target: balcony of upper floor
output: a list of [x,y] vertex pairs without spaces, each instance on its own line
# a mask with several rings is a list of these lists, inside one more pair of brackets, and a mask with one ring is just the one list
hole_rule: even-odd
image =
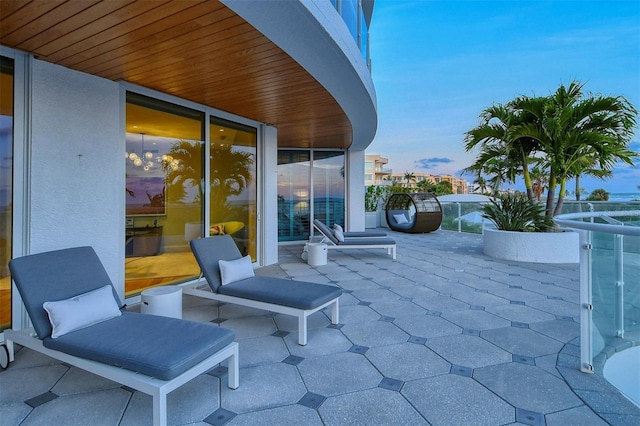
[[[367,63],[344,20],[330,2],[317,0],[305,1],[271,1],[189,0],[154,2],[137,0],[99,1],[71,0],[64,2],[38,0],[30,2],[0,2],[0,45],[34,54],[35,58],[114,81],[125,81],[275,126],[278,130],[279,147],[342,148],[364,149],[373,140],[377,127],[376,95]],[[366,2],[369,20],[373,2]]]

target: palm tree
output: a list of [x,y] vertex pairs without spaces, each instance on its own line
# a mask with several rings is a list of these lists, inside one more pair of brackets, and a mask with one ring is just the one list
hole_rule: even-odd
[[[639,155],[627,149],[636,123],[637,110],[623,97],[609,97],[590,95],[584,99],[582,89],[584,85],[574,81],[567,87],[561,85],[554,94],[543,98],[535,98],[521,97],[513,101],[513,106],[530,114],[529,119],[514,130],[513,137],[520,138],[533,138],[539,145],[539,150],[545,154],[543,163],[550,171],[546,210],[547,217],[553,217],[561,212],[566,190],[567,179],[587,172],[602,177],[607,176],[619,160],[633,166],[633,158]],[[557,202],[554,209],[555,188],[560,185]]]
[[465,134],[465,148],[468,152],[480,146],[480,152],[474,164],[465,170],[474,172],[479,178],[483,174],[491,177],[494,195],[498,192],[502,182],[514,182],[516,175],[523,174],[528,199],[533,199],[532,183],[529,174],[529,164],[532,154],[537,148],[537,143],[533,138],[523,135],[514,134],[513,130],[526,123],[532,118],[528,111],[516,108],[511,102],[504,105],[498,104],[485,109],[480,116],[480,125]]
[[485,194],[487,191],[487,183],[486,179],[482,176],[477,176],[475,180],[473,182],[476,186],[473,191],[478,191],[478,190],[482,193],[480,194]]
[[416,182],[416,178],[414,173],[412,172],[405,172],[404,175],[404,179],[406,180],[406,184],[408,188],[410,186],[410,182]]

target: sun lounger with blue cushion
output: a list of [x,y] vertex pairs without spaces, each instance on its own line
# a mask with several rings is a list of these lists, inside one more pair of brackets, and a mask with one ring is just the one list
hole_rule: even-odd
[[188,286],[183,287],[183,293],[229,303],[296,316],[298,320],[298,344],[307,345],[307,316],[331,306],[331,322],[337,325],[339,321],[339,298],[343,291],[336,286],[271,277],[255,275],[250,256],[242,256],[232,238],[226,235],[191,240],[190,246],[209,286],[210,291]]
[[228,360],[228,386],[234,389],[238,387],[238,348],[233,331],[211,324],[124,311],[120,307],[121,303],[108,275],[92,247],[79,247],[31,255],[11,260],[9,265],[12,276],[33,325],[33,329],[4,331],[12,362],[14,358],[14,342],[87,371],[151,395],[153,399],[153,425],[167,424],[167,394],[185,383],[215,367],[224,360]]
[[313,223],[315,228],[324,236],[322,241],[327,243],[327,249],[334,249],[346,250],[353,249],[366,249],[379,248],[386,249],[387,253],[391,255],[393,259],[396,259],[396,242],[392,239],[387,237],[383,238],[350,238],[344,237],[340,240],[338,235],[319,220],[315,219]]
[[[344,238],[383,238],[387,237],[387,233],[380,231],[344,231],[341,225],[335,224],[331,227],[331,231],[335,234],[340,232]],[[323,225],[328,229],[330,228],[323,222],[318,219],[313,220]]]

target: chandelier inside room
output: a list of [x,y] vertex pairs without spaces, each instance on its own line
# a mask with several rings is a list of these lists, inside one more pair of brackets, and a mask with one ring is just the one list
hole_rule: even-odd
[[179,164],[178,160],[169,154],[157,155],[153,152],[145,149],[144,139],[145,135],[144,133],[140,133],[141,137],[141,155],[139,155],[135,152],[125,152],[125,156],[131,163],[134,167],[141,167],[145,171],[149,171],[155,168],[162,167],[168,170],[170,169],[174,171],[178,170]]

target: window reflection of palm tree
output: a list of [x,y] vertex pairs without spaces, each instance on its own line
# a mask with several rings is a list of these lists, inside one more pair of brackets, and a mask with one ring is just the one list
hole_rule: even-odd
[[[234,219],[233,210],[227,201],[229,196],[240,195],[251,182],[254,161],[252,153],[234,150],[232,145],[225,144],[211,147],[210,156],[210,192],[212,211],[211,222]],[[203,200],[202,175],[201,167],[202,161],[202,147],[201,142],[191,142],[182,140],[175,143],[168,154],[172,157],[174,161],[162,165],[167,174],[167,183],[170,187],[169,196],[172,202],[184,203],[187,195],[187,187],[195,187],[198,191],[196,202]]]

